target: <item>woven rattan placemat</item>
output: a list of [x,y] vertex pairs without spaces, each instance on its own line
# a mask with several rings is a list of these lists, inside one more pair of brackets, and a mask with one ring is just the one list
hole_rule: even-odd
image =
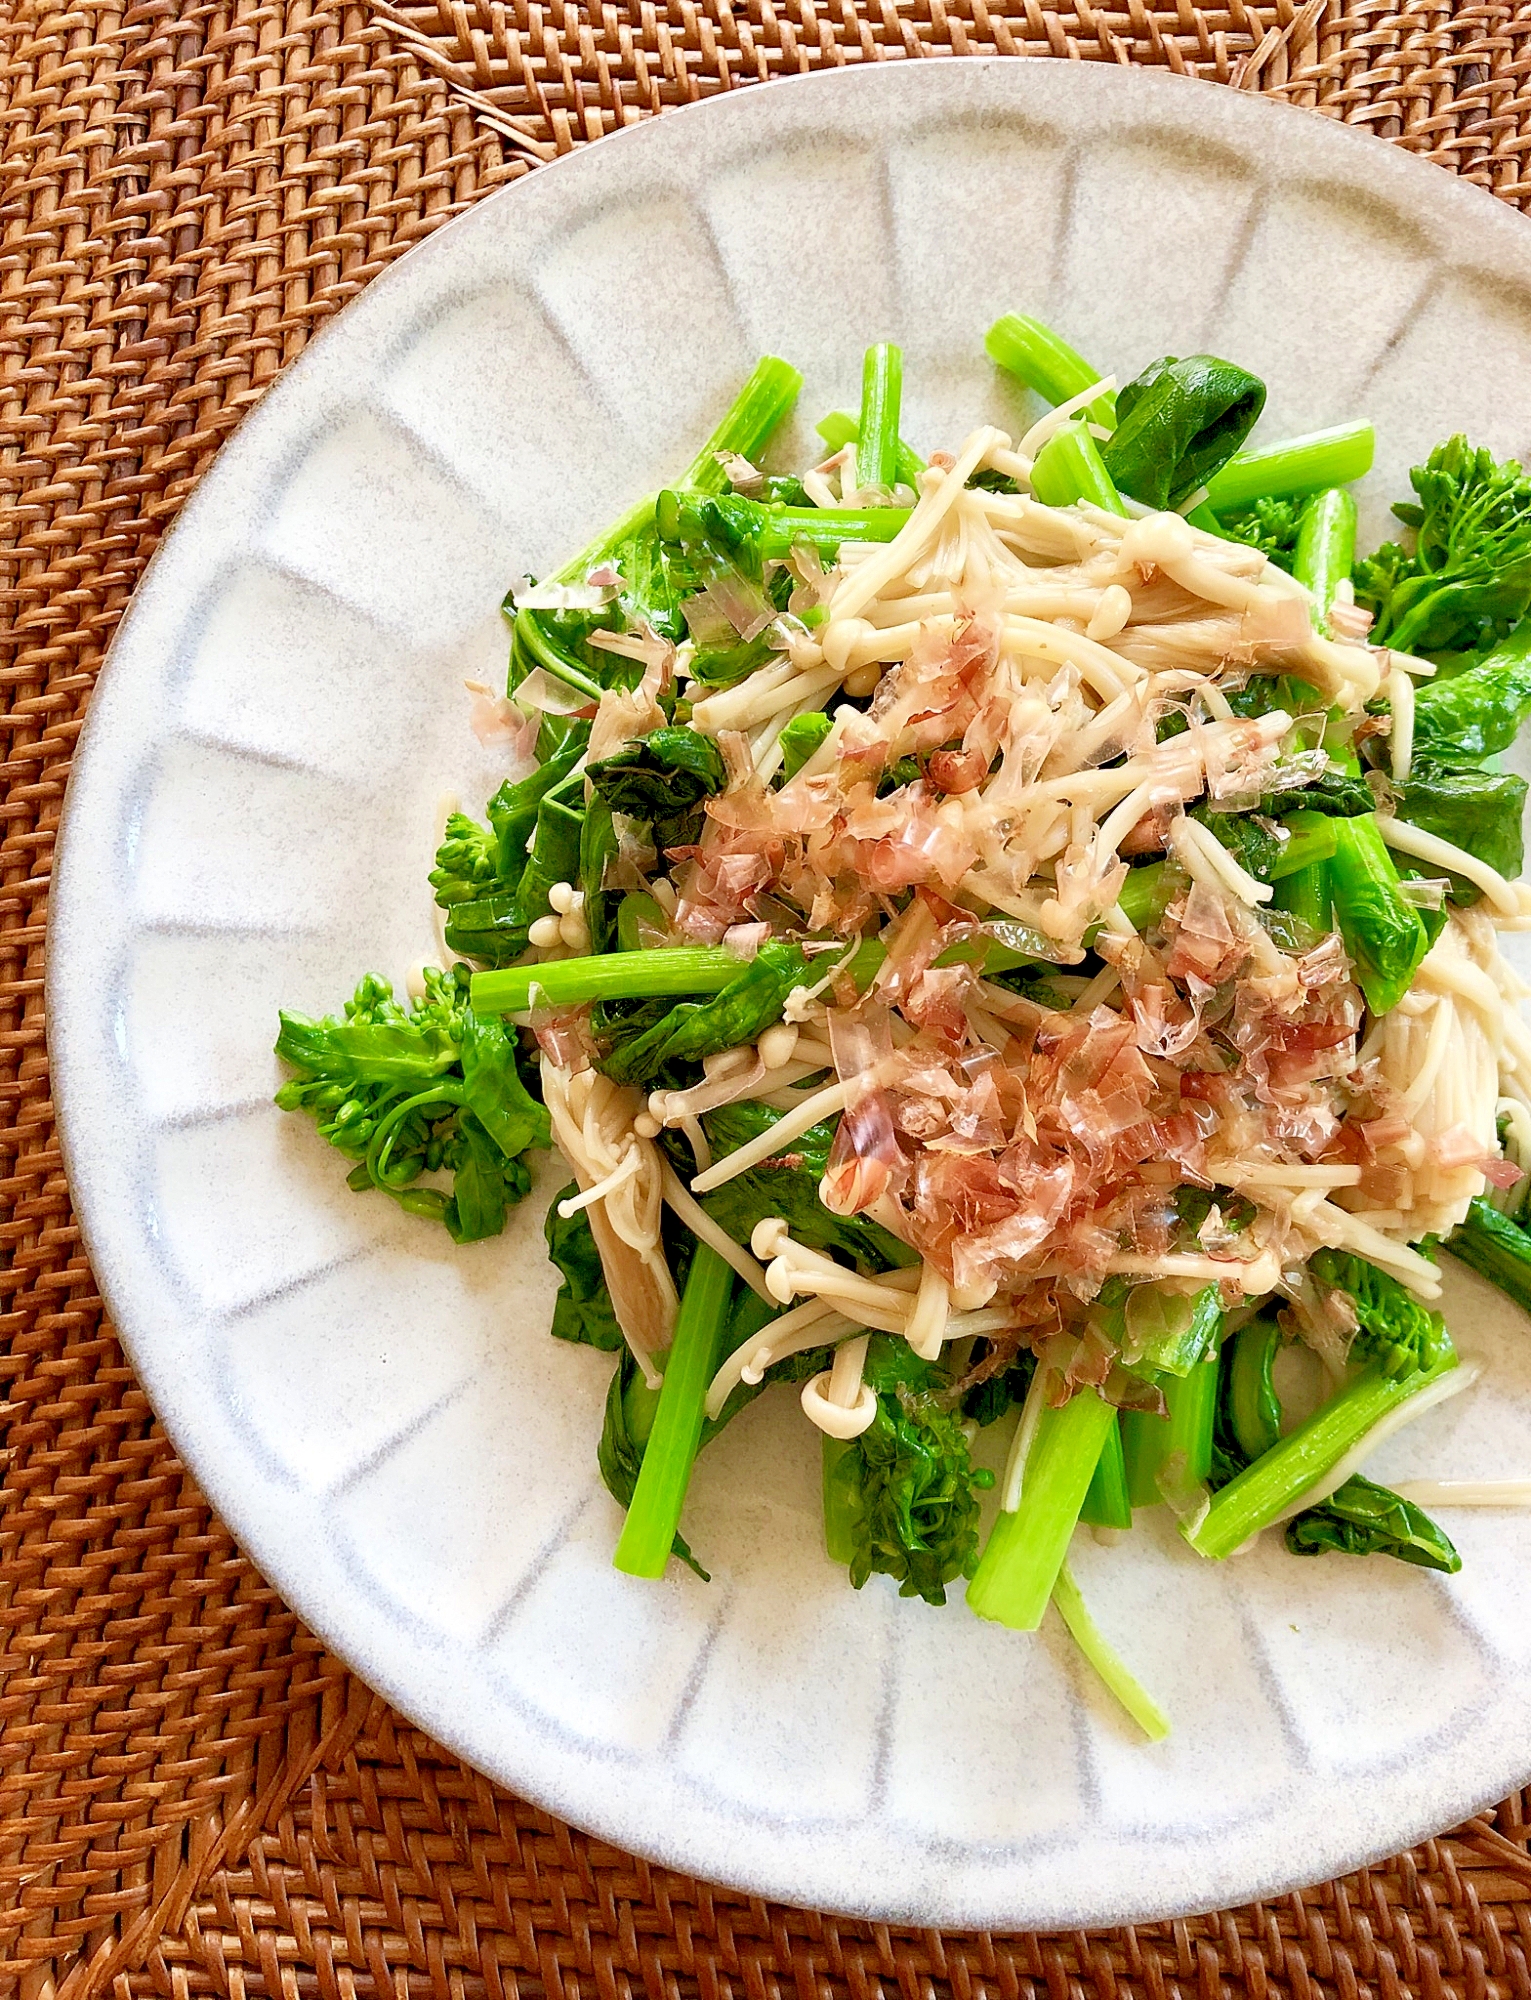
[[1370,128],[1524,205],[1531,194],[1531,5],[1162,4],[1054,9],[1037,0],[452,0],[404,10],[327,0],[83,0],[69,7],[0,0],[0,464],[6,498],[1,642],[7,730],[0,914],[0,1993],[500,1994],[863,1996],[1165,1995],[1321,1991],[1531,1996],[1531,1797],[1383,1866],[1280,1902],[1193,1921],[1090,1936],[1010,1939],[897,1931],[770,1906],[653,1869],[570,1830],[482,1779],[409,1726],[325,1653],[245,1561],[175,1457],[124,1362],[82,1253],[55,1140],[43,1033],[42,982],[50,854],[75,736],[108,641],[150,553],[211,456],[284,363],[387,262],[476,197],[580,142],[675,103],[825,63],[975,52],[1151,63],[1281,95]]

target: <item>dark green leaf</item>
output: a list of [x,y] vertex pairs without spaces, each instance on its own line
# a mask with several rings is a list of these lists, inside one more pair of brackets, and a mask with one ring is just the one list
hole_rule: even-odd
[[558,796],[548,796],[539,803],[528,859],[516,892],[515,913],[519,922],[528,927],[550,911],[549,892],[556,882],[573,883],[578,881],[584,813]]
[[[1427,758],[1415,758],[1408,781],[1394,786],[1396,817],[1457,846],[1512,880],[1519,875],[1523,864],[1523,812],[1528,788],[1525,780],[1513,774],[1489,772],[1469,767],[1453,768]],[[1482,894],[1476,885],[1456,873],[1451,874],[1451,900],[1470,905]]]
[[647,823],[661,822],[683,817],[724,787],[728,771],[716,741],[687,727],[663,727],[626,744],[609,758],[589,768],[586,774],[595,790],[612,810]]
[[1415,692],[1414,753],[1455,762],[1474,762],[1510,749],[1531,711],[1531,621],[1526,621],[1503,647],[1451,678],[1426,681]]
[[1345,1481],[1326,1501],[1297,1515],[1287,1526],[1285,1538],[1288,1549],[1296,1555],[1315,1555],[1331,1550],[1352,1555],[1386,1554],[1413,1565],[1453,1575],[1461,1569],[1461,1558],[1446,1535],[1422,1510],[1395,1493],[1356,1474]]
[[1208,481],[1239,448],[1261,412],[1266,396],[1263,382],[1236,365],[1208,355],[1158,360],[1117,393],[1117,428],[1102,447],[1102,458],[1117,488],[1145,504],[1159,508],[1177,508]]
[[1531,1235],[1518,1222],[1497,1210],[1487,1199],[1480,1197],[1472,1200],[1466,1219],[1447,1237],[1445,1247],[1457,1258],[1494,1285],[1524,1310],[1531,1311]]
[[606,1074],[621,1084],[649,1084],[670,1064],[700,1061],[707,1055],[751,1041],[780,1018],[789,992],[806,979],[807,961],[798,947],[779,940],[768,941],[730,984],[706,1002],[680,1002],[639,1035],[616,1045],[599,1063]]
[[586,1212],[582,1211],[565,1220],[559,1213],[559,1203],[577,1194],[577,1183],[570,1183],[550,1203],[544,1226],[550,1259],[561,1272],[562,1280],[555,1301],[551,1331],[556,1338],[614,1352],[623,1346],[623,1335],[615,1316],[597,1247]]
[[878,1409],[870,1427],[836,1458],[826,1477],[826,1510],[837,1514],[851,1542],[850,1578],[858,1590],[874,1572],[888,1574],[898,1582],[901,1595],[944,1606],[947,1585],[960,1576],[972,1576],[978,1560],[978,1491],[993,1485],[993,1474],[973,1469],[961,1419],[932,1398],[942,1378],[899,1344],[877,1335],[871,1344],[865,1376],[877,1392]]

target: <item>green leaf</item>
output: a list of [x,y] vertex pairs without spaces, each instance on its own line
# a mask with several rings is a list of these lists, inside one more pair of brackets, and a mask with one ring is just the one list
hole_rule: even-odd
[[781,731],[780,740],[783,752],[782,775],[784,780],[790,780],[822,745],[833,725],[830,716],[821,711],[811,711],[791,718]]
[[554,884],[578,882],[584,813],[557,796],[548,796],[539,803],[528,859],[517,889],[514,910],[519,923],[528,927],[550,911],[549,893]]
[[1509,750],[1531,712],[1531,622],[1525,620],[1505,645],[1451,678],[1426,681],[1415,691],[1414,755],[1455,761],[1477,761]]
[[1498,1288],[1523,1310],[1531,1311],[1531,1234],[1481,1196],[1471,1202],[1467,1216],[1445,1241],[1450,1253]]
[[610,809],[644,822],[657,823],[679,819],[691,813],[708,797],[721,791],[727,779],[726,765],[715,740],[687,727],[664,727],[624,745],[610,757],[586,770],[591,784]]
[[1265,386],[1259,379],[1233,364],[1205,354],[1180,359],[1170,356],[1156,362],[1117,393],[1117,427],[1101,451],[1114,485],[1146,505],[1174,509],[1193,496],[1238,449],[1265,405]]
[[617,921],[622,892],[604,888],[607,869],[619,851],[619,840],[610,807],[598,793],[586,805],[581,837],[579,864],[579,885],[583,894],[583,913],[590,940],[590,955],[604,956],[617,948]]
[[1515,460],[1497,463],[1486,449],[1475,449],[1458,433],[1409,474],[1420,504],[1394,506],[1395,515],[1417,529],[1413,555],[1389,543],[1356,567],[1356,600],[1376,613],[1370,638],[1403,651],[1427,653],[1480,647],[1508,634],[1531,607],[1531,483]]
[[[395,1003],[389,983],[370,976],[362,980],[340,1019],[313,1020],[283,1013],[276,1052],[295,1072],[275,1095],[279,1108],[313,1115],[322,1137],[356,1165],[347,1181],[357,1191],[380,1189],[416,1215],[441,1221],[461,1243],[494,1234],[502,1228],[507,1208],[530,1192],[531,1176],[521,1156],[527,1148],[551,1143],[547,1114],[526,1089],[517,1068],[517,1046],[500,1021],[476,1021],[468,1007],[469,969],[459,965],[450,974],[427,968],[425,993],[407,1013]],[[423,1174],[442,1170],[454,1174],[453,1193],[414,1185]]]
[[900,1594],[944,1606],[947,1585],[960,1576],[972,1576],[978,1561],[978,1492],[993,1485],[993,1474],[973,1469],[960,1417],[933,1400],[942,1378],[901,1344],[876,1335],[870,1345],[864,1377],[877,1391],[877,1411],[871,1424],[835,1462],[826,1475],[826,1505],[847,1528],[851,1547],[850,1578],[859,1590],[873,1573],[889,1574],[898,1582]]
[[1431,1369],[1449,1345],[1441,1315],[1429,1311],[1395,1279],[1368,1261],[1347,1253],[1323,1247],[1309,1259],[1309,1271],[1320,1284],[1339,1289],[1350,1297],[1359,1324],[1348,1358],[1355,1363],[1378,1363],[1387,1379],[1398,1380],[1419,1369]]
[[1322,1504],[1299,1513],[1287,1526],[1285,1538],[1287,1548],[1297,1555],[1316,1555],[1330,1550],[1354,1555],[1385,1554],[1420,1567],[1453,1575],[1462,1568],[1461,1558],[1447,1536],[1425,1512],[1389,1489],[1353,1474]]
[[531,1148],[546,1150],[552,1145],[549,1113],[527,1090],[518,1068],[518,1040],[501,1019],[478,1017],[464,1008],[461,1027],[461,1060],[464,1101],[504,1155],[511,1158]]
[[666,1068],[677,1063],[699,1062],[707,1055],[751,1041],[780,1018],[789,992],[806,979],[807,960],[797,946],[778,940],[768,941],[730,984],[705,1002],[682,1002],[666,1009],[644,1032],[616,1046],[598,1064],[615,1082],[640,1085],[650,1083]]
[[[1396,817],[1477,857],[1511,881],[1519,875],[1523,864],[1523,814],[1528,787],[1525,779],[1515,775],[1447,765],[1428,758],[1416,758],[1408,780],[1394,786]],[[1452,872],[1451,900],[1464,905],[1477,901],[1481,893],[1477,885]]]
[[563,1278],[555,1299],[551,1332],[556,1338],[614,1352],[623,1347],[623,1336],[612,1306],[599,1252],[585,1210],[565,1219],[559,1213],[559,1203],[577,1194],[577,1184],[572,1182],[553,1198],[543,1225],[550,1258]]

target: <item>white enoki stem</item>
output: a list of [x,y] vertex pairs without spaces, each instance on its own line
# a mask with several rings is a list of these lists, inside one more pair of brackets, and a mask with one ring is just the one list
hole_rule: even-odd
[[795,1110],[786,1114],[768,1130],[726,1156],[692,1181],[692,1191],[697,1194],[710,1192],[743,1172],[784,1151],[791,1140],[799,1137],[817,1123],[842,1111],[846,1100],[846,1085],[837,1082],[803,1101]]
[[1484,1508],[1531,1508],[1531,1478],[1507,1478],[1498,1480],[1418,1480],[1395,1483],[1392,1490],[1408,1502],[1429,1509],[1457,1507]]

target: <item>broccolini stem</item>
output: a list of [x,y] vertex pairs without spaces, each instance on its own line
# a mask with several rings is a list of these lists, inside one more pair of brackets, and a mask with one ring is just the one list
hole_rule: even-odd
[[1357,505],[1351,493],[1333,486],[1314,495],[1303,512],[1292,573],[1311,593],[1319,627],[1327,631],[1329,614],[1337,586],[1350,577],[1354,562],[1357,526]]
[[714,496],[729,491],[729,480],[718,454],[735,454],[754,462],[794,404],[802,384],[801,374],[786,361],[767,355],[756,366],[736,400],[688,470],[683,484]]
[[613,1562],[616,1568],[632,1576],[661,1577],[671,1552],[700,1439],[708,1384],[712,1379],[733,1281],[732,1268],[705,1243],[697,1242],[666,1363],[653,1424]]
[[369,1143],[365,1161],[367,1172],[377,1188],[397,1189],[415,1178],[419,1170],[418,1163],[412,1163],[402,1176],[390,1176],[389,1170],[393,1148],[404,1123],[413,1113],[437,1107],[444,1109],[461,1106],[464,1100],[461,1085],[448,1081],[443,1081],[397,1104],[378,1124]]
[[1295,915],[1317,932],[1327,932],[1331,927],[1331,900],[1327,865],[1324,860],[1318,860],[1291,873],[1276,884],[1274,905]]
[[[484,1016],[525,1012],[535,1004],[554,1008],[595,1001],[718,993],[741,973],[747,962],[720,945],[625,951],[599,957],[584,957],[475,973],[470,984],[470,1003],[475,1013]],[[877,940],[867,940],[858,949],[846,968],[863,987],[881,964],[886,950]],[[826,955],[827,965],[838,962]]]
[[799,508],[771,505],[767,511],[759,532],[758,547],[762,559],[784,559],[795,546],[806,542],[831,555],[844,542],[892,542],[909,517],[910,509],[890,507],[862,509]]
[[[1132,1507],[1128,1490],[1120,1422],[1113,1424],[1108,1431],[1080,1513],[1080,1520],[1088,1526],[1126,1530],[1132,1527]],[[1059,1578],[1067,1573],[1066,1564]]]
[[1132,1674],[1098,1629],[1065,1562],[1060,1568],[1052,1600],[1077,1646],[1108,1690],[1152,1741],[1160,1741],[1169,1735],[1171,1726],[1167,1717]]
[[[849,412],[835,411],[825,416],[815,427],[831,454],[858,440],[858,419]],[[901,436],[896,445],[896,476],[898,482],[917,488],[920,476],[926,468],[925,461]]]
[[853,1446],[852,1442],[823,1435],[821,1448],[823,1521],[826,1552],[831,1560],[848,1566],[854,1556],[856,1544],[854,1512],[849,1504],[849,1493],[844,1483],[835,1480],[834,1471],[840,1461]]
[[1218,1358],[1215,1353],[1192,1367],[1184,1378],[1167,1378],[1163,1384],[1168,1416],[1161,1419],[1150,1412],[1132,1411],[1123,1414],[1122,1427],[1128,1491],[1134,1507],[1151,1506],[1166,1498],[1159,1484],[1159,1473],[1169,1467],[1175,1484],[1188,1489],[1206,1480],[1211,1470],[1213,1433],[1218,1387]]
[[1447,1250],[1525,1309],[1531,1311],[1531,1236],[1516,1222],[1493,1207],[1489,1201],[1480,1196],[1472,1201],[1467,1217],[1444,1242]]
[[897,479],[897,449],[902,387],[902,357],[900,348],[890,343],[877,343],[867,349],[864,361],[862,399],[855,460],[857,487],[863,491],[874,488],[889,494]]
[[1214,1495],[1208,1512],[1186,1538],[1199,1553],[1211,1559],[1224,1559],[1289,1510],[1324,1479],[1385,1416],[1457,1367],[1457,1355],[1448,1347],[1435,1365],[1392,1380],[1373,1362],[1327,1403]]
[[999,1514],[967,1593],[967,1603],[976,1615],[1018,1630],[1036,1630],[1049,1601],[1104,1444],[1116,1421],[1116,1411],[1091,1388],[1082,1388],[1060,1409],[1044,1407],[1027,1457],[1020,1500],[1016,1510]]
[[1031,484],[1036,497],[1046,505],[1059,507],[1086,500],[1105,510],[1124,517],[1127,511],[1101,457],[1093,436],[1082,424],[1070,422],[1044,444],[1032,467]]
[[[1087,389],[1102,375],[1046,325],[1029,316],[1009,314],[996,321],[986,334],[985,347],[992,361],[1037,391],[1046,400],[1056,407]],[[1116,423],[1116,397],[1108,391],[1087,407],[1088,420],[1114,430]]]
[[1370,423],[1356,422],[1236,453],[1209,481],[1205,501],[1214,510],[1242,507],[1262,497],[1283,497],[1347,484],[1362,477],[1372,468],[1375,439]]

